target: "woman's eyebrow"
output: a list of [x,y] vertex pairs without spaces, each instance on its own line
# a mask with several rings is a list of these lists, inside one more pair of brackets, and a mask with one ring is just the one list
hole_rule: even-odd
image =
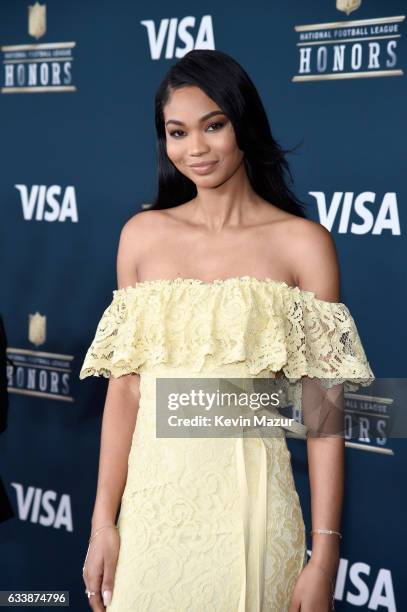
[[[220,115],[218,114],[224,115],[225,113],[220,110],[216,110],[208,113],[202,116],[199,120],[199,122],[202,122],[213,116]],[[178,125],[186,125],[181,121],[173,119],[168,119],[165,125],[167,125],[171,123]]]

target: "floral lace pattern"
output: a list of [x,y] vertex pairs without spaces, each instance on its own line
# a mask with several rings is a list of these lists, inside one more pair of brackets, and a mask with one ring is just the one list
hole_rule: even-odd
[[260,280],[246,276],[205,283],[196,279],[182,279],[147,281],[113,291],[113,299],[102,315],[93,341],[87,352],[80,374],[81,379],[91,375],[117,377],[160,364],[175,366],[188,365],[191,373],[230,363],[245,362],[248,375],[255,376],[261,372],[282,372],[291,380],[304,376],[341,381],[349,380],[357,384],[369,384],[374,377],[360,340],[354,320],[345,304],[316,299],[315,293],[288,286],[284,281]]
[[252,277],[237,277],[208,283],[194,279],[146,281],[114,291],[112,301],[103,313],[81,369],[80,379],[90,376],[117,377],[132,373],[140,373],[140,402],[128,462],[128,473],[118,521],[121,542],[109,612],[287,612],[295,582],[307,559],[305,529],[300,502],[295,486],[284,430],[276,427],[276,436],[269,438],[157,438],[156,433],[156,378],[164,376],[268,377],[280,373],[299,382],[303,376],[339,381],[368,384],[374,379],[353,319],[346,305],[318,300],[314,294],[271,279],[258,280]]
[[[241,518],[241,494],[237,479],[236,446],[238,440],[233,438],[156,438],[155,433],[156,377],[172,374],[184,376],[186,371],[176,371],[167,367],[158,367],[140,376],[140,404],[128,462],[128,475],[122,500],[118,522],[121,544],[116,570],[112,601],[106,612],[266,612],[286,612],[296,580],[307,559],[305,529],[299,497],[296,491],[288,448],[283,433],[267,439],[244,438],[245,471],[248,483],[250,530],[248,541],[244,542]],[[264,494],[265,524],[264,582],[259,586],[262,590],[262,607],[258,605],[257,585],[254,579],[257,561],[254,545],[256,533],[260,528],[255,519],[260,496],[258,489],[260,466],[259,451],[263,443],[266,450],[266,484]],[[224,366],[216,372],[231,375],[231,366]],[[241,600],[242,581],[247,587],[247,595]],[[244,560],[246,553],[249,566],[246,577]]]

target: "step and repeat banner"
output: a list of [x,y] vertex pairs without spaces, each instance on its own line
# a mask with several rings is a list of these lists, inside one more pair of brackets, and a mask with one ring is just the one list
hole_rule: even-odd
[[[406,136],[406,3],[398,0],[343,0],[223,2],[156,2],[53,0],[29,5],[21,0],[0,0],[0,80],[1,172],[0,176],[1,336],[4,368],[0,436],[0,589],[70,591],[70,607],[77,611],[89,609],[81,576],[96,489],[100,430],[107,380],[97,377],[79,381],[78,373],[98,322],[116,287],[116,256],[120,230],[127,220],[154,200],[156,185],[154,97],[157,86],[170,66],[193,48],[224,50],[240,62],[254,80],[266,107],[273,133],[284,148],[298,147],[289,157],[296,194],[307,203],[308,216],[327,227],[335,240],[341,267],[341,300],[351,309],[377,382],[346,398],[347,408],[360,423],[360,437],[346,442],[346,493],[343,512],[341,558],[335,593],[337,610],[407,610],[407,591],[404,574],[406,538],[405,522],[407,445],[403,436],[390,436],[392,411],[402,404],[400,391],[406,372]],[[305,441],[288,439],[307,530],[312,527]]]

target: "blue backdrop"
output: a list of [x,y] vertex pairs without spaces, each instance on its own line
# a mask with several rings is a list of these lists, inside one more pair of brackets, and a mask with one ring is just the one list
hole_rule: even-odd
[[[250,74],[264,101],[274,135],[285,149],[301,145],[289,158],[298,196],[309,203],[309,216],[328,227],[336,243],[342,271],[342,300],[350,307],[375,376],[396,379],[406,377],[406,299],[405,148],[406,52],[405,3],[400,0],[284,1],[280,0],[225,3],[156,2],[55,0],[28,8],[23,0],[3,0],[0,4],[1,85],[0,104],[1,136],[1,314],[6,334],[9,401],[8,427],[0,438],[1,478],[15,516],[7,519],[5,499],[1,535],[0,589],[69,589],[73,610],[89,609],[81,580],[96,486],[100,428],[107,381],[103,379],[78,380],[79,370],[98,321],[116,286],[115,267],[119,234],[124,222],[154,198],[156,182],[153,104],[155,89],[170,65],[192,48],[216,48],[234,56]],[[368,397],[347,397],[349,409],[363,415],[364,435],[346,444],[347,485],[343,519],[341,559],[336,590],[337,610],[407,610],[407,593],[403,571],[406,541],[406,440],[376,435],[378,413],[389,415],[397,393],[397,379],[390,384],[367,389]],[[305,442],[289,439],[306,525],[311,528]]]

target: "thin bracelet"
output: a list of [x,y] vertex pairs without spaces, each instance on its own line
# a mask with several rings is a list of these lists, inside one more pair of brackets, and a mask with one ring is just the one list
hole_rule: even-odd
[[97,529],[95,533],[91,536],[88,543],[88,547],[85,558],[83,567],[83,571],[84,571],[90,548],[91,541],[92,541],[94,537],[96,537],[99,533],[99,532],[108,527],[113,527],[117,529],[118,529],[118,526],[113,524],[109,524],[101,527]]
[[342,534],[339,532],[334,530],[328,529],[316,529],[310,531],[311,534],[316,533],[320,533],[327,534],[332,535],[330,534],[335,534],[342,538]]
[[102,530],[109,527],[113,527],[117,529],[118,529],[118,526],[114,524],[107,524],[109,525],[105,525],[97,529],[93,535],[89,538],[89,544],[93,539],[93,538],[97,536]]

